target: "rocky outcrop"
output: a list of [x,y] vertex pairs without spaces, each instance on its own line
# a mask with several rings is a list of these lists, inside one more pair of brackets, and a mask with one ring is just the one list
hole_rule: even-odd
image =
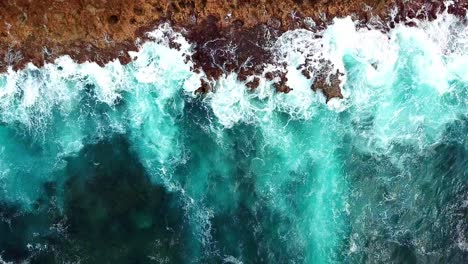
[[[124,64],[131,61],[127,51],[137,50],[136,39],[147,39],[145,33],[163,22],[168,22],[175,28],[182,31],[189,40],[196,45],[192,59],[196,68],[204,70],[209,79],[217,79],[225,72],[237,72],[240,81],[246,81],[250,89],[255,89],[258,85],[258,80],[247,77],[262,74],[265,63],[275,63],[269,45],[283,32],[289,29],[304,28],[311,30],[318,30],[325,27],[335,17],[351,15],[364,27],[372,23],[383,31],[393,27],[395,23],[406,23],[411,25],[411,18],[426,19],[434,19],[438,13],[446,9],[441,0],[416,0],[412,1],[394,0],[344,0],[340,1],[318,0],[234,0],[230,1],[210,0],[45,0],[38,1],[21,0],[6,0],[0,2],[0,71],[4,71],[10,66],[20,70],[28,61],[38,66],[54,60],[59,56],[67,54],[78,62],[94,61],[101,65],[117,58]],[[465,17],[468,2],[461,0],[449,6],[448,11],[461,17]],[[336,90],[336,82],[331,83],[324,79],[326,84],[335,88],[321,88],[327,97],[340,97],[341,93]],[[275,85],[278,91],[287,92],[292,89],[286,86],[285,75],[277,73],[279,81]],[[198,91],[207,93],[210,89],[209,84],[205,81]]]

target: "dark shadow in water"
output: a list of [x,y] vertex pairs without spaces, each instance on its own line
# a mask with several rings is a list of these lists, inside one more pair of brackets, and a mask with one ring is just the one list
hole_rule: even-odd
[[67,167],[67,174],[71,176],[66,185],[65,204],[65,212],[68,219],[68,233],[86,252],[90,260],[95,263],[148,263],[150,257],[167,258],[172,261],[181,260],[183,249],[182,237],[183,229],[183,215],[182,206],[174,195],[165,191],[164,187],[153,185],[143,167],[129,149],[128,142],[122,137],[117,136],[113,139],[96,145],[85,147],[78,157],[70,160]]
[[[178,197],[166,191],[163,187],[152,184],[144,169],[132,152],[126,139],[122,136],[116,136],[110,139],[86,147],[75,157],[69,157],[66,169],[67,179],[65,186],[64,208],[62,213],[53,204],[54,183],[46,185],[49,196],[41,199],[33,212],[21,214],[18,208],[4,206],[0,208],[0,213],[5,215],[4,219],[13,219],[0,222],[0,246],[3,252],[3,260],[16,262],[28,258],[34,263],[58,263],[81,260],[81,263],[159,263],[166,261],[171,263],[182,262],[184,258],[184,213]],[[48,247],[41,250],[26,248],[27,243],[39,243]]]
[[[385,154],[368,153],[354,146],[352,140],[342,154],[347,158],[345,164],[349,182],[353,187],[350,197],[350,212],[351,234],[356,234],[351,240],[359,246],[360,250],[346,258],[353,263],[373,261],[399,263],[466,263],[468,252],[462,248],[468,237],[468,227],[467,223],[468,209],[466,202],[468,198],[468,161],[467,157],[468,149],[467,135],[468,131],[468,117],[463,116],[447,125],[438,143],[419,149],[416,145],[403,142],[392,142],[392,148]],[[399,163],[395,162],[396,157]]]

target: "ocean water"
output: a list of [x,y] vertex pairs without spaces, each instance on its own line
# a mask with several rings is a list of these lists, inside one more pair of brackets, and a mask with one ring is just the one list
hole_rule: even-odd
[[[156,40],[144,44],[139,52],[131,53],[136,59],[126,67],[115,61],[102,68],[93,63],[76,64],[68,57],[61,57],[55,63],[0,75],[0,263],[375,263],[467,263],[468,252],[468,27],[455,17],[445,14],[432,22],[417,21],[418,27],[398,26],[387,34],[371,29],[358,29],[350,18],[337,19],[324,32],[297,30],[284,33],[274,45],[280,62],[288,62],[288,85],[294,89],[290,94],[276,94],[271,82],[262,78],[258,88],[251,92],[231,74],[214,83],[215,91],[203,97],[194,95],[203,73],[192,73],[182,53],[191,53],[192,45],[165,24],[150,34]],[[323,95],[310,90],[313,79],[307,80],[296,68],[308,56],[332,61],[335,67],[346,74],[342,78],[343,99],[332,99],[327,104]],[[166,34],[172,34],[182,46],[180,51],[168,48]]]

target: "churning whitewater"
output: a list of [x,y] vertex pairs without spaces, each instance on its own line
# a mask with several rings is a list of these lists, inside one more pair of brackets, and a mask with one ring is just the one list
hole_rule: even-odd
[[[468,141],[468,26],[454,16],[444,14],[432,22],[416,21],[417,27],[398,25],[388,33],[370,29],[358,29],[350,18],[337,19],[323,32],[296,30],[284,33],[274,45],[278,59],[288,63],[288,84],[293,90],[288,94],[276,93],[271,81],[262,78],[257,89],[251,92],[232,73],[213,84],[215,92],[202,97],[194,95],[204,73],[193,73],[190,62],[184,63],[184,54],[191,54],[191,44],[165,24],[151,34],[155,41],[143,44],[139,52],[130,53],[136,59],[125,67],[116,61],[101,67],[94,63],[75,64],[68,56],[39,68],[30,65],[22,71],[0,74],[0,262],[64,263],[373,263],[462,263],[468,259]],[[341,82],[344,98],[327,101],[322,94],[312,91],[313,78],[308,80],[297,69],[307,56],[316,58],[315,70],[320,71],[320,59],[330,60],[344,75]],[[182,45],[180,50],[170,49],[166,37],[169,32]]]

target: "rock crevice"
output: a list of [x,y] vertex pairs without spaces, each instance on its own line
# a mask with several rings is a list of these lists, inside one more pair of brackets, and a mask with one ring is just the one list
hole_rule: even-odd
[[[20,0],[0,1],[0,72],[4,72],[9,66],[18,71],[30,62],[38,66],[54,61],[58,56],[69,55],[77,62],[93,61],[101,65],[118,58],[124,65],[132,60],[127,53],[138,49],[136,39],[149,39],[145,33],[166,22],[176,29],[184,33],[186,38],[194,44],[194,53],[191,59],[197,69],[202,69],[210,80],[216,80],[225,73],[236,72],[240,81],[246,81],[249,76],[260,76],[263,72],[265,64],[276,64],[271,49],[271,44],[284,32],[291,29],[304,28],[310,30],[321,30],[335,18],[351,15],[362,28],[374,23],[373,28],[378,28],[383,31],[389,30],[397,23],[405,23],[411,26],[414,18],[431,20],[436,18],[437,14],[445,10],[462,18],[466,18],[467,1],[463,0],[454,2],[447,7],[441,0],[424,1],[420,0],[409,1],[397,0],[346,0],[338,1],[316,0],[240,0],[229,1],[207,0],[66,0],[44,0],[38,1]],[[337,90],[335,81],[328,82],[320,88],[328,98],[342,96]],[[284,74],[280,74],[280,81],[274,85],[278,91],[287,92],[293,88],[287,87]],[[256,78],[246,84],[252,90],[259,84]],[[207,82],[199,91],[210,91]]]

